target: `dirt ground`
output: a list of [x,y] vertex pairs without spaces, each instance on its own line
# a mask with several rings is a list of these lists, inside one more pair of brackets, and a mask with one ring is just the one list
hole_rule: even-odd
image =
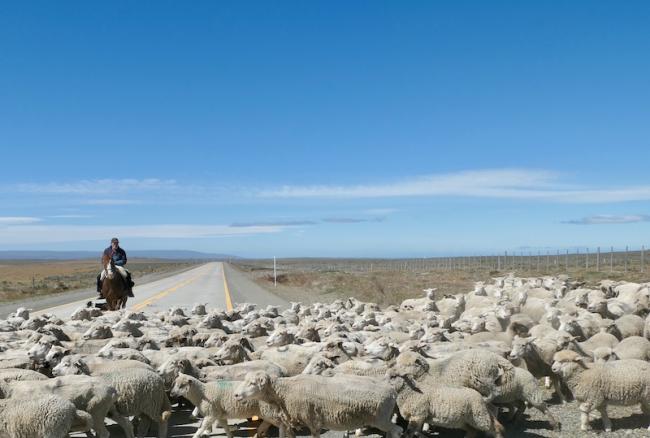
[[292,259],[288,260],[278,260],[277,285],[274,285],[272,261],[264,260],[241,260],[230,263],[261,286],[289,301],[314,302],[329,302],[350,297],[383,305],[398,304],[406,298],[421,297],[425,288],[437,288],[438,295],[464,293],[471,291],[476,281],[490,281],[494,277],[506,275],[511,272],[518,276],[530,277],[534,276],[568,274],[572,279],[592,285],[603,279],[624,280],[641,282],[650,281],[650,273],[629,269],[628,272],[603,270],[598,272],[574,265],[567,270],[562,267],[536,270],[526,266],[513,269],[496,270],[492,267],[487,268],[475,267],[451,270],[442,268],[434,268],[421,261],[398,260],[382,261],[340,259],[336,260],[322,259]]
[[[102,268],[99,260],[87,260],[45,261],[15,260],[0,260],[0,301],[7,301],[18,300],[31,297],[63,292],[76,289],[94,287],[96,276]],[[131,271],[135,282],[144,275],[174,271],[197,264],[191,261],[183,261],[148,259],[130,259],[127,267]]]

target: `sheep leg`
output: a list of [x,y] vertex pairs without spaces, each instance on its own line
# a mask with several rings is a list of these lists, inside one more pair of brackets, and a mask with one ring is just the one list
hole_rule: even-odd
[[551,378],[554,388],[555,391],[558,396],[563,404],[567,404],[567,400],[562,390],[561,380],[556,376],[552,376]]
[[110,412],[110,418],[116,422],[124,431],[126,438],[134,438],[134,434],[133,427],[130,421],[121,415],[113,408],[112,408]]
[[139,421],[138,420],[137,429],[137,437],[140,438],[144,438],[146,433],[148,432],[152,422],[151,421],[148,417],[144,415],[141,415],[137,417]]
[[158,438],[167,438],[168,426],[168,421],[166,420],[162,420],[157,423],[158,425]]
[[228,424],[227,419],[218,419],[217,422],[218,426],[222,428],[225,432],[228,438],[233,438],[233,433],[229,425]]
[[611,432],[612,430],[612,425],[611,421],[608,416],[607,411],[607,405],[604,405],[597,409],[600,413],[604,428],[606,432]]
[[535,408],[547,416],[549,423],[553,429],[559,431],[561,428],[561,423],[558,423],[556,419],[548,409],[546,403],[536,403],[530,400],[527,400],[528,403]]
[[[93,427],[95,431],[98,438],[109,438],[110,434],[105,426],[104,421],[105,415],[100,415],[93,418]],[[90,437],[91,435],[87,435]]]
[[[405,434],[406,436],[410,438],[415,436],[418,435],[422,428],[423,424],[423,422],[411,419],[408,424]],[[392,433],[393,435],[393,431],[390,431],[391,438],[393,438]]]
[[269,429],[272,424],[269,422],[265,420],[263,420],[263,421],[258,427],[256,431],[256,433],[257,437],[262,438],[266,436]]
[[586,431],[590,430],[589,419],[589,414],[592,410],[592,408],[591,404],[587,403],[581,403],[579,407],[579,409],[581,413],[581,430]]
[[211,431],[213,423],[217,420],[215,417],[209,416],[205,416],[207,417],[204,417],[200,424],[199,428],[198,428],[193,436],[193,438],[199,438],[204,434]]
[[546,389],[550,389],[552,385],[552,379],[548,376],[546,376],[544,385]]

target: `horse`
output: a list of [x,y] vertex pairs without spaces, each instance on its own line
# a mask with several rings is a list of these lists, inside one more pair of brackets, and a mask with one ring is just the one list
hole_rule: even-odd
[[102,296],[106,299],[106,303],[108,310],[117,310],[125,308],[128,297],[128,288],[125,280],[116,268],[116,267],[112,258],[104,255],[102,258],[102,264],[104,267],[106,274],[102,286]]

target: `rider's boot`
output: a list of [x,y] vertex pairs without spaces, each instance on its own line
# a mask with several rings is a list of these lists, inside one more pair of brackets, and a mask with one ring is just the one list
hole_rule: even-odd
[[130,272],[128,273],[126,281],[127,284],[128,294],[129,297],[134,297],[133,291],[132,289],[135,283],[132,281]]
[[102,291],[102,281],[99,275],[97,278],[97,291],[99,295],[100,300],[101,299],[103,298]]

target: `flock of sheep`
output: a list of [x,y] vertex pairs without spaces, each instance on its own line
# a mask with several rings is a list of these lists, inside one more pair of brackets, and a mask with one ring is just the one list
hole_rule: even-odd
[[156,431],[159,437],[167,437],[167,423],[174,410],[191,406],[201,422],[194,437],[209,434],[216,425],[224,429],[229,438],[234,436],[227,420],[259,418],[258,436],[265,436],[270,426],[278,427],[281,436],[294,436],[296,430],[306,429],[317,438],[322,429],[348,431],[379,430],[391,438],[439,428],[465,430],[470,437],[480,432],[501,438],[509,421],[519,421],[527,406],[541,411],[548,420],[548,428],[559,430],[561,426],[547,408],[543,385],[553,389],[559,402],[576,398],[583,430],[589,429],[591,412],[599,411],[605,431],[612,430],[606,406],[639,404],[650,423],[650,325],[650,284],[604,281],[594,290],[563,277],[521,278],[508,275],[489,284],[477,283],[473,292],[436,298],[435,289],[428,289],[424,298],[406,300],[399,306],[384,308],[354,299],[309,305],[294,303],[287,309],[240,304],[230,312],[198,305],[188,311],[177,307],[158,314],[125,311],[105,312],[92,308],[78,308],[66,321],[51,315],[32,316],[22,307],[0,324],[0,438],[62,438],[75,431],[85,431],[89,436],[110,437],[104,421],[108,418],[120,425],[128,438]]

